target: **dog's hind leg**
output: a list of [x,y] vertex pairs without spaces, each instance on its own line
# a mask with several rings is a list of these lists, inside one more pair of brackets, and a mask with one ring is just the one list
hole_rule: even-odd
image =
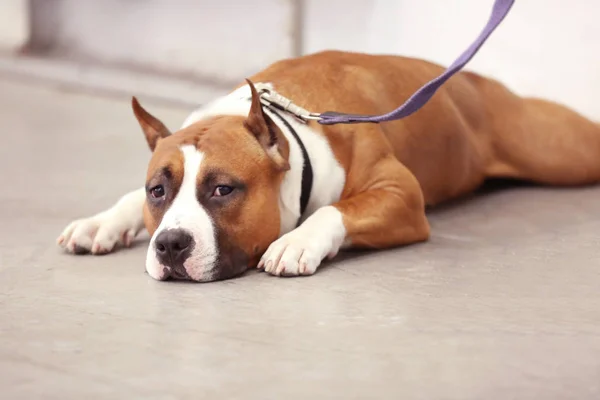
[[114,205],[110,208],[93,216],[76,220],[69,224],[58,238],[57,243],[67,251],[76,254],[90,253],[95,254],[104,254],[113,251],[117,243],[129,247],[133,240],[144,226],[143,219],[143,209],[146,196],[145,188],[141,188],[126,194]]
[[487,177],[513,178],[548,185],[567,186],[584,185],[600,182],[600,126],[577,113],[559,104],[539,99],[521,98],[509,92],[492,81],[486,90],[500,92],[490,98],[491,140],[493,159],[486,171]]

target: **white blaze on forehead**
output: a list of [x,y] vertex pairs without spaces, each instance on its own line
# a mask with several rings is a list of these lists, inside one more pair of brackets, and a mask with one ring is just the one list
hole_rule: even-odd
[[183,263],[188,274],[192,279],[200,281],[210,279],[214,265],[218,255],[214,226],[211,217],[197,199],[197,178],[199,169],[205,155],[190,144],[180,147],[184,161],[184,173],[181,185],[175,198],[163,218],[152,238],[148,249],[146,265],[147,272],[155,279],[160,279],[164,277],[164,266],[158,261],[154,243],[157,236],[166,229],[183,229],[192,235],[195,245],[188,259]]

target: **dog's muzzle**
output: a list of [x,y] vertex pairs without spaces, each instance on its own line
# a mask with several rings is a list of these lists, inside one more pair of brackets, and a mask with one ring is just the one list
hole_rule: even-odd
[[156,238],[154,244],[157,259],[164,268],[165,278],[170,277],[178,279],[189,279],[189,276],[184,266],[185,261],[189,258],[195,246],[195,242],[191,233],[180,227],[175,229],[168,229],[161,232]]

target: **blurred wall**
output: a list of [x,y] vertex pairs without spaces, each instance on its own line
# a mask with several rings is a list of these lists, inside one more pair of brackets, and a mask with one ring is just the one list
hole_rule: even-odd
[[33,29],[30,47],[32,51],[56,57],[76,59],[84,61],[138,67],[165,73],[226,81],[237,80],[259,70],[273,60],[291,56],[294,44],[290,27],[294,17],[292,2],[277,0],[225,0],[219,1],[195,0],[32,0]]
[[[600,90],[600,0],[517,0],[509,15],[467,67],[499,79],[520,94],[541,96],[566,103],[587,115],[600,120],[600,104],[595,93]],[[333,47],[349,50],[398,54],[420,57],[446,65],[450,64],[475,38],[487,20],[494,0],[354,0],[351,7],[343,0],[308,0],[306,16],[305,49],[310,52]]]
[[[162,0],[28,0],[32,6],[31,48],[37,53],[59,58],[137,67],[165,73],[224,82],[237,81],[275,60],[298,54],[332,48],[358,51],[390,53],[421,57],[447,65],[474,39],[489,16],[493,0]],[[587,115],[600,120],[600,104],[594,96],[600,88],[600,24],[596,23],[600,10],[600,0],[518,0],[509,16],[467,68],[498,78],[520,94],[542,96],[566,103]],[[25,0],[3,0],[0,4],[0,14],[11,5],[14,12]],[[0,27],[0,44],[4,34]]]
[[24,45],[28,38],[30,29],[28,16],[29,12],[28,4],[27,0],[0,0],[0,50],[11,51],[17,50]]

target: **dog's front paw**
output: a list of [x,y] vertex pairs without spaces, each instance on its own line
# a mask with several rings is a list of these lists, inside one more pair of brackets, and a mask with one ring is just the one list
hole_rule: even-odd
[[260,260],[258,267],[273,275],[280,276],[286,276],[313,275],[325,257],[332,258],[337,254],[345,238],[345,228],[339,211],[331,205],[318,210],[299,227],[283,236],[271,244]]
[[322,260],[323,246],[318,243],[314,237],[307,237],[301,234],[301,232],[293,231],[272,243],[263,256],[257,268],[264,268],[265,272],[278,276],[287,276],[310,275],[314,274]]
[[114,250],[117,244],[121,244],[127,247],[131,245],[134,239],[143,227],[143,206],[146,196],[144,187],[126,194],[112,207],[91,217],[76,220],[67,226],[57,240],[58,245],[70,252],[76,254],[82,254],[90,252],[94,254],[105,254]]
[[67,251],[74,254],[84,254],[90,252],[97,255],[109,253],[114,250],[118,243],[123,245],[129,247],[133,241],[139,230],[138,227],[132,227],[129,221],[120,219],[116,213],[108,212],[104,212],[88,218],[76,220],[69,224],[57,239],[57,244],[62,247]]

